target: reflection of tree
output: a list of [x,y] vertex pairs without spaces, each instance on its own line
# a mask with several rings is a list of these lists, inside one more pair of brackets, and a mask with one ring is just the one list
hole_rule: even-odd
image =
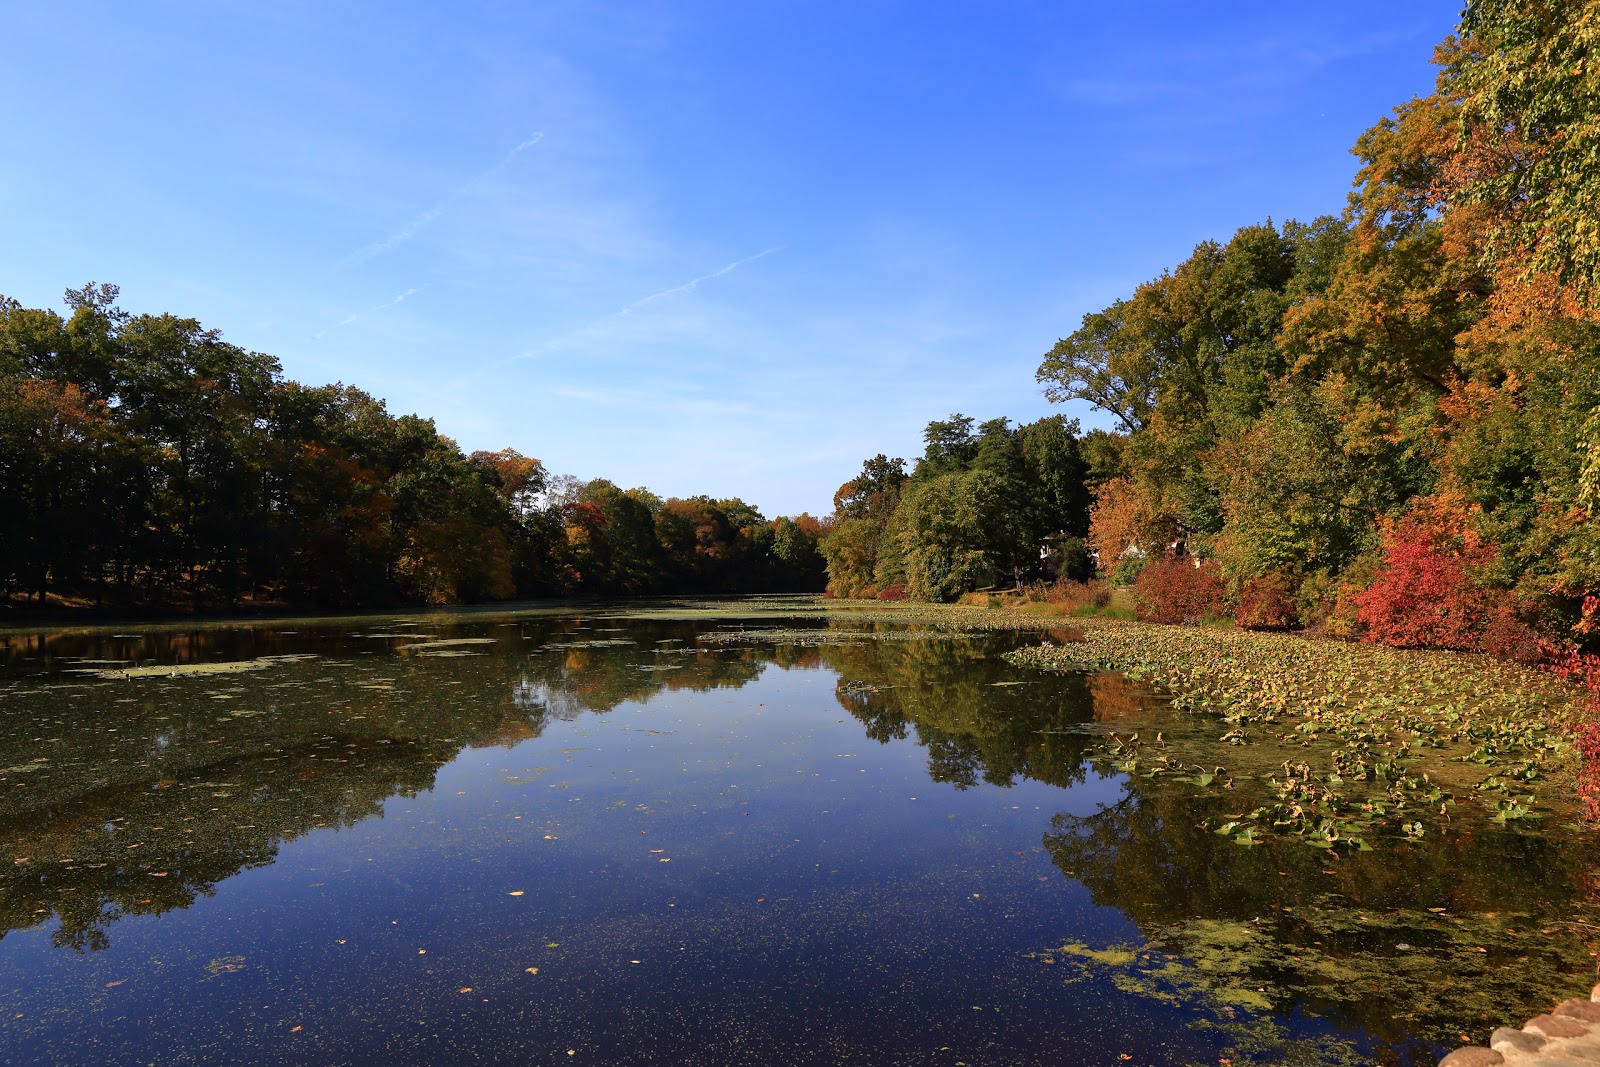
[[1084,779],[1083,758],[1091,737],[1084,729],[1095,717],[1093,701],[1083,679],[1070,675],[1047,684],[1016,684],[1019,675],[996,656],[1004,637],[898,635],[875,641],[850,641],[819,646],[823,661],[841,676],[835,692],[841,706],[863,723],[868,737],[883,743],[904,738],[910,728],[928,752],[930,778],[965,788],[984,782],[1005,787],[1023,778],[1066,787]]
[[1312,1012],[1360,1027],[1400,1055],[1431,1063],[1438,1058],[1432,1041],[1453,1045],[1463,1026],[1533,1014],[1587,986],[1592,961],[1577,940],[1555,925],[1576,881],[1592,862],[1583,843],[1572,838],[1465,829],[1427,845],[1386,841],[1379,851],[1334,855],[1285,838],[1246,848],[1205,828],[1203,818],[1250,803],[1246,796],[1220,800],[1164,779],[1131,777],[1121,800],[1088,816],[1056,815],[1043,842],[1057,867],[1089,889],[1096,903],[1117,908],[1135,922],[1154,948],[1202,962],[1187,974],[1206,979],[1206,960],[1227,955],[1228,981],[1261,989],[1275,1012]]
[[[125,915],[157,914],[186,906],[238,871],[274,862],[280,845],[321,827],[350,826],[379,812],[386,799],[431,789],[436,772],[467,746],[511,746],[541,734],[552,719],[606,711],[669,690],[737,687],[755,679],[773,655],[752,649],[697,649],[692,625],[632,624],[622,645],[534,652],[546,646],[598,639],[569,618],[495,628],[468,619],[431,621],[429,638],[496,637],[484,655],[426,656],[394,651],[406,638],[360,638],[385,629],[381,623],[302,636],[221,627],[162,631],[135,644],[166,662],[207,662],[313,650],[320,658],[246,674],[108,681],[67,675],[58,688],[16,687],[0,697],[0,833],[11,855],[0,875],[0,932],[31,927],[58,917],[55,943],[79,949],[106,948],[110,926]],[[15,675],[78,666],[77,660],[128,659],[129,639],[77,634],[13,641],[5,650]],[[816,663],[814,649],[790,660]]]

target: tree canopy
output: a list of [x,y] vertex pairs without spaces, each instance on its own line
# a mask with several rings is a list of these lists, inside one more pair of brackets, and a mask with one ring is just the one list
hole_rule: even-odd
[[819,521],[804,515],[770,521],[741,500],[663,500],[647,490],[551,476],[539,461],[511,449],[466,455],[426,417],[390,414],[382,400],[344,383],[310,388],[284,378],[276,359],[231,345],[193,319],[126,312],[113,285],[91,283],[66,293],[66,315],[0,297],[0,594],[108,604],[209,607],[262,598],[335,606],[473,601],[542,595],[816,590],[823,582]]

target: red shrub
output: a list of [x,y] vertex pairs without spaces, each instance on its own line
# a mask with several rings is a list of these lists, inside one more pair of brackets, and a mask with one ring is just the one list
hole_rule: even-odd
[[1585,807],[1585,817],[1591,822],[1600,822],[1600,656],[1578,653],[1569,646],[1563,649],[1545,641],[1543,648],[1555,664],[1553,668],[1557,674],[1584,686],[1588,692],[1583,718],[1575,729],[1577,747],[1580,755],[1579,792]]
[[1215,564],[1208,563],[1197,565],[1191,556],[1153,561],[1141,570],[1133,586],[1133,594],[1136,615],[1140,620],[1164,623],[1195,623],[1226,613],[1225,587]]
[[877,594],[877,599],[881,601],[903,601],[907,599],[906,584],[902,581],[895,581],[884,588]]
[[1481,636],[1490,606],[1488,594],[1472,582],[1470,566],[1484,562],[1489,553],[1486,547],[1475,543],[1457,546],[1409,516],[1394,525],[1385,536],[1384,568],[1370,587],[1354,598],[1359,606],[1357,619],[1366,626],[1365,640],[1401,647],[1423,647],[1465,650],[1481,648]]
[[1521,603],[1512,602],[1502,605],[1492,616],[1482,636],[1482,650],[1497,658],[1534,666],[1548,661],[1548,646],[1543,635],[1537,605],[1525,602]]
[[1242,588],[1234,618],[1236,625],[1246,629],[1261,630],[1291,629],[1299,623],[1298,613],[1292,598],[1293,591],[1288,580],[1278,575],[1269,574],[1253,579]]
[[1091,607],[1097,610],[1107,607],[1113,598],[1110,584],[1100,578],[1082,582],[1062,578],[1048,589],[1047,598],[1050,602],[1060,605],[1065,612],[1074,613]]
[[1584,802],[1586,819],[1592,822],[1600,822],[1600,700],[1593,695],[1586,706],[1587,720],[1577,728],[1577,743],[1582,762],[1579,773],[1579,793]]

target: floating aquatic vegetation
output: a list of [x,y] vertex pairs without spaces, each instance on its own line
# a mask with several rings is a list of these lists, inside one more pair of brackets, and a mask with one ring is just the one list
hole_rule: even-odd
[[816,628],[794,629],[770,628],[743,629],[710,631],[697,636],[702,645],[716,645],[746,643],[777,643],[806,646],[853,643],[871,640],[874,635],[865,631]]
[[227,974],[236,973],[245,969],[245,958],[242,954],[213,959],[207,963],[205,969],[207,973],[203,981],[213,979]]
[[538,647],[535,651],[583,649],[592,649],[635,646],[636,642],[629,639],[613,638],[587,639],[563,642],[548,642]]
[[492,645],[496,643],[496,638],[458,638],[432,640],[397,646],[396,651],[420,651],[475,646]]
[[1324,1015],[1376,1006],[1405,1012],[1383,1021],[1403,1020],[1410,1034],[1450,1046],[1457,1044],[1461,1018],[1501,1019],[1511,1006],[1531,1011],[1588,989],[1590,978],[1581,972],[1587,955],[1574,937],[1530,940],[1525,933],[1534,916],[1504,912],[1452,915],[1445,908],[1384,910],[1360,907],[1328,895],[1311,904],[1249,919],[1193,918],[1154,930],[1143,944],[1112,944],[1095,950],[1078,941],[1027,956],[1041,963],[1065,965],[1065,979],[1103,978],[1125,992],[1174,1004],[1205,1003],[1220,1023],[1241,1021],[1240,1011],[1261,1014],[1311,1008]]
[[1369,833],[1386,828],[1413,839],[1426,833],[1426,825],[1450,821],[1461,797],[1478,795],[1484,814],[1501,823],[1529,820],[1562,807],[1570,793],[1571,751],[1564,724],[1576,713],[1575,693],[1551,677],[1479,656],[1411,651],[1244,631],[1099,621],[1087,626],[1081,644],[1029,647],[1007,655],[1011,663],[1049,670],[1115,670],[1170,693],[1172,706],[1224,723],[1208,758],[1192,762],[1162,751],[1167,739],[1134,736],[1117,740],[1110,750],[1119,769],[1148,777],[1165,773],[1206,788],[1244,777],[1212,762],[1237,763],[1237,753],[1262,744],[1279,749],[1277,768],[1257,771],[1272,793],[1267,802],[1218,821],[1217,831],[1245,846],[1267,833],[1291,833],[1318,847],[1369,848]]
[[110,669],[76,669],[71,672],[104,679],[132,679],[200,676],[264,670],[317,658],[313,653],[299,653],[258,657],[250,660],[141,666]]

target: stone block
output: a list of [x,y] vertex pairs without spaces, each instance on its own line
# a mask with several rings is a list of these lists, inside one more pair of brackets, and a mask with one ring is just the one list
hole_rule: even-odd
[[1574,1019],[1562,1018],[1552,1015],[1542,1015],[1530,1021],[1523,1029],[1537,1031],[1547,1038],[1569,1038],[1586,1036],[1589,1032],[1587,1027]]
[[1600,1022],[1600,1003],[1590,1000],[1570,999],[1555,1008],[1552,1014],[1572,1018],[1586,1022]]
[[1547,1038],[1537,1033],[1518,1030],[1507,1027],[1501,1027],[1492,1034],[1489,1041],[1490,1047],[1504,1053],[1510,1048],[1520,1052],[1536,1052],[1547,1043]]
[[1455,1050],[1440,1061],[1439,1067],[1496,1067],[1506,1062],[1500,1053],[1487,1048],[1469,1046]]

